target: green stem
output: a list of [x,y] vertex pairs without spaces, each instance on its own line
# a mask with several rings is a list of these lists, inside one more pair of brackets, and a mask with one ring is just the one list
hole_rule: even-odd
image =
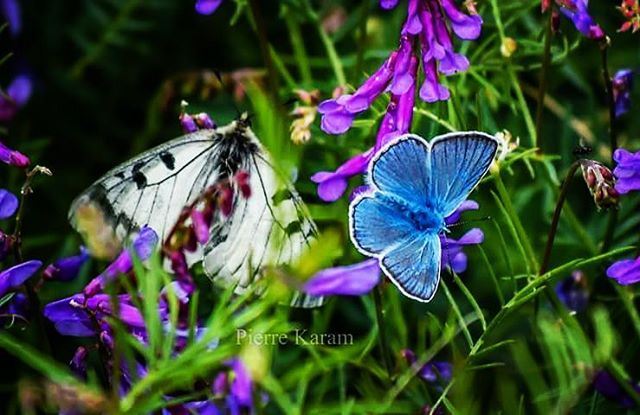
[[384,318],[384,314],[381,285],[379,283],[373,291],[373,294],[376,311],[376,317],[380,341],[379,344],[389,379],[391,381],[393,377],[392,374],[392,360],[389,351],[389,345],[386,333],[386,328]]
[[547,12],[548,17],[546,26],[544,43],[544,47],[542,65],[540,73],[540,82],[538,91],[535,126],[536,138],[536,144],[541,150],[543,139],[542,130],[543,126],[542,122],[544,106],[544,101],[546,93],[548,80],[548,72],[550,64],[551,51],[552,25],[553,14],[550,8]]
[[307,15],[315,25],[328,57],[338,84],[342,86],[347,84],[343,66],[331,39],[322,26],[322,23],[318,15],[311,6],[307,0],[304,4]]
[[[610,44],[608,36],[600,45],[602,70],[603,82],[604,82],[609,114],[609,137],[612,157],[618,146],[616,119],[612,79],[610,75],[608,64],[608,51]],[[618,219],[618,212],[615,208],[611,210],[603,241],[602,252],[608,250],[613,244],[615,230]]]
[[276,96],[278,92],[278,77],[271,56],[270,47],[267,34],[266,25],[260,10],[259,1],[255,0],[249,0],[249,13],[257,36],[260,49],[267,70],[271,93]]
[[563,183],[558,198],[548,234],[542,261],[538,275],[542,275],[547,271],[554,242],[562,209],[573,177],[580,166],[580,159],[571,165]]
[[307,87],[311,87],[313,83],[313,79],[308,57],[301,32],[299,24],[294,13],[292,13],[290,9],[285,6],[284,9],[284,17],[290,37],[290,39],[299,73],[306,88]]
[[497,172],[492,176],[495,178],[496,188],[504,205],[505,209],[509,215],[511,221],[512,221],[517,233],[526,253],[528,260],[528,266],[534,269],[538,269],[538,266],[534,251],[522,224],[513,206],[508,192],[502,180],[499,172]]
[[364,54],[366,47],[367,33],[366,26],[370,8],[371,0],[363,0],[363,3],[361,7],[361,12],[358,30],[359,30],[358,42],[356,56],[356,61],[354,69],[354,77],[357,78],[360,76],[363,67],[364,59]]

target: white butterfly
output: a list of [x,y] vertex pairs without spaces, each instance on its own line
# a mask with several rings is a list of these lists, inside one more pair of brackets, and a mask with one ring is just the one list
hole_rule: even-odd
[[[162,241],[167,236],[184,206],[190,203],[209,186],[224,178],[232,176],[241,169],[250,174],[251,198],[234,197],[233,211],[229,217],[218,217],[212,226],[210,240],[202,249],[188,256],[189,264],[203,259],[205,272],[215,281],[237,284],[236,293],[245,291],[266,265],[280,265],[294,262],[316,237],[317,230],[304,204],[295,190],[277,171],[268,154],[250,128],[247,116],[243,116],[221,128],[202,130],[177,138],[141,154],[111,170],[75,199],[69,211],[69,219],[73,227],[82,234],[94,255],[108,257],[116,254],[125,240],[142,226],[147,225],[154,229]],[[322,304],[322,298],[296,293],[290,304],[301,307],[314,307]]]

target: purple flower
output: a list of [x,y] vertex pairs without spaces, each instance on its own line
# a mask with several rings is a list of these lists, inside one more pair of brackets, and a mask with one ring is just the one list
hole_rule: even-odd
[[588,9],[588,0],[573,0],[569,1],[563,1],[560,5],[560,11],[568,18],[572,21],[577,30],[581,32],[587,38],[595,40],[600,40],[604,38],[605,34],[601,27],[597,24],[589,14]]
[[198,13],[204,15],[209,15],[214,13],[222,3],[222,0],[196,0],[195,8]]
[[48,280],[69,281],[75,278],[84,264],[86,263],[89,258],[88,250],[83,246],[82,246],[78,255],[62,258],[47,266],[43,272],[43,277]]
[[19,287],[29,278],[34,275],[37,270],[42,266],[42,262],[37,260],[30,260],[11,267],[0,272],[0,297],[3,297],[7,293]]
[[589,292],[587,288],[587,281],[586,277],[582,271],[576,270],[568,277],[557,283],[555,289],[557,295],[561,302],[570,310],[574,312],[579,312],[585,309],[588,303],[589,297]]
[[304,285],[302,289],[305,293],[312,295],[362,295],[370,292],[373,288],[380,280],[380,270],[377,259],[369,259],[359,263],[347,266],[340,266],[323,270],[319,272],[309,279]]
[[621,194],[626,194],[632,191],[640,190],[640,152],[632,153],[625,149],[620,148],[615,150],[613,157],[614,160],[617,164],[613,172],[617,180],[614,188]]
[[[318,195],[323,201],[332,202],[340,198],[348,186],[349,178],[366,172],[368,164],[376,152],[394,138],[408,132],[411,126],[415,96],[415,84],[412,83],[406,91],[400,95],[392,94],[391,99],[378,131],[374,147],[349,159],[334,172],[318,172],[311,177],[312,181],[318,184]],[[412,57],[408,71],[414,77],[417,70],[417,61]]]
[[16,293],[13,293],[10,298],[5,297],[4,299],[6,302],[0,306],[0,318],[5,318],[10,320],[18,318],[25,320],[27,319],[29,310],[29,303],[28,299],[26,295],[20,292]]
[[4,189],[0,189],[0,219],[6,219],[14,215],[18,208],[19,204],[18,198],[10,192]]
[[[110,295],[104,294],[98,294],[88,298],[82,294],[75,295],[47,304],[44,309],[44,314],[55,326],[57,331],[63,335],[81,337],[96,335],[106,324],[105,317],[113,315]],[[131,329],[144,329],[144,320],[139,310],[131,302],[129,294],[123,294],[116,297],[118,303],[119,319]]]
[[628,112],[631,106],[631,92],[633,85],[634,72],[630,69],[623,69],[618,71],[617,71],[612,80],[612,85],[615,107],[615,116],[619,117]]
[[[9,148],[0,142],[0,161],[6,164],[17,167],[22,168],[26,168],[30,163],[29,158],[23,154],[15,150]],[[0,115],[2,111],[2,102],[0,97]]]
[[[447,76],[466,70],[470,64],[465,57],[454,50],[451,32],[461,39],[476,39],[480,34],[482,23],[481,17],[473,13],[469,15],[460,11],[452,0],[408,0],[408,15],[402,29],[398,49],[392,52],[379,69],[351,94],[347,94],[319,103],[318,112],[322,114],[321,129],[330,134],[342,134],[349,130],[356,116],[367,110],[382,93],[388,91],[391,96],[389,106],[380,126],[375,145],[372,149],[351,158],[334,172],[320,172],[312,176],[312,181],[319,184],[318,193],[321,199],[329,202],[337,200],[344,192],[350,177],[364,173],[371,158],[386,142],[410,130],[416,89],[418,80],[417,71],[420,61],[425,75],[419,96],[426,102],[446,100],[451,96],[449,90],[439,83],[439,74]],[[390,9],[398,4],[398,0],[380,0],[381,8]],[[421,59],[415,52],[414,44],[420,44]]]
[[132,250],[123,250],[119,256],[99,275],[92,280],[84,289],[84,294],[90,296],[100,292],[104,288],[105,284],[115,279],[119,275],[128,273],[133,267],[132,251],[133,251],[139,260],[144,261],[150,257],[154,250],[158,242],[158,236],[152,228],[144,226],[139,232],[133,243]]
[[620,285],[628,285],[636,283],[640,280],[640,257],[634,259],[627,259],[618,261],[612,264],[606,271],[607,276],[616,280]]
[[21,9],[19,4],[17,0],[0,0],[0,11],[5,20],[8,22],[11,35],[15,37],[20,33],[22,25],[21,18]]
[[[451,381],[453,374],[453,367],[451,363],[444,361],[431,361],[422,366],[418,374],[422,379],[429,383],[436,383],[445,384]],[[416,363],[417,359],[414,352],[409,349],[404,349],[401,353],[409,365],[413,365]]]
[[9,85],[5,94],[0,95],[0,121],[10,121],[16,114],[18,110],[26,104],[30,97],[32,92],[32,81],[27,75],[18,75]]
[[245,365],[239,358],[235,358],[228,361],[226,364],[233,372],[233,379],[230,386],[230,394],[236,403],[241,407],[252,408],[253,404],[253,383]]
[[461,273],[465,271],[467,267],[467,257],[462,248],[467,245],[474,245],[482,243],[484,239],[484,235],[481,229],[477,228],[473,228],[463,235],[460,239],[456,240],[443,235],[440,236],[442,249],[441,256],[441,269],[448,268],[457,273]]
[[[593,382],[594,389],[604,396],[606,398],[616,402],[626,408],[633,408],[636,406],[635,402],[612,375],[606,371],[601,370],[596,373]],[[629,384],[640,394],[640,386],[634,382],[629,381]]]
[[[460,239],[456,240],[445,235],[441,235],[440,238],[442,248],[441,259],[441,269],[449,268],[456,273],[461,273],[465,271],[467,267],[467,257],[462,248],[467,245],[473,245],[482,243],[484,239],[484,235],[481,229],[477,228],[473,228],[463,235]],[[479,209],[479,204],[472,200],[466,200],[449,216],[445,220],[445,224],[449,226],[457,224],[460,220],[462,213],[468,210],[475,210]]]

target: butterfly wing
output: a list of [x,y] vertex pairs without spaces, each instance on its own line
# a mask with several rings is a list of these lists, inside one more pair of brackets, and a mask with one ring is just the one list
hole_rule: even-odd
[[[266,153],[258,153],[250,157],[248,168],[252,193],[249,199],[237,198],[235,207],[225,226],[215,230],[210,241],[205,248],[204,257],[204,267],[207,275],[215,281],[226,283],[237,283],[236,293],[244,292],[259,275],[265,265],[292,264],[306,248],[316,239],[317,230],[304,204],[295,190],[278,172]],[[298,307],[315,307],[321,305],[323,301],[322,297],[310,296],[297,292],[292,299],[291,304]]]
[[452,214],[478,184],[482,178],[487,172],[498,150],[498,142],[496,138],[485,133],[479,132],[457,132],[436,137],[431,143],[431,181],[429,195],[429,199],[438,211],[445,217]]
[[142,226],[147,224],[157,232],[161,241],[165,238],[177,219],[183,207],[195,199],[204,188],[216,182],[218,178],[219,163],[215,160],[216,148],[220,143],[214,130],[202,130],[176,139],[148,151],[114,168],[93,184],[73,201],[69,213],[69,219],[73,227],[82,234],[94,255],[107,259],[116,255],[121,248],[121,243]]
[[375,187],[381,191],[393,194],[402,199],[416,202],[421,205],[426,204],[430,195],[428,191],[431,173],[430,156],[430,145],[418,136],[409,134],[400,137],[378,152],[371,162],[369,177]]
[[413,299],[423,302],[429,302],[435,294],[439,283],[440,275],[441,245],[438,234],[434,233],[419,233],[401,241],[380,258],[380,264],[383,271],[400,290],[405,295]]

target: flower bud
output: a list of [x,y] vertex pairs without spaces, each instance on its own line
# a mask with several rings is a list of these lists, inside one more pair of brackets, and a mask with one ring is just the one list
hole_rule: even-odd
[[513,54],[517,49],[517,43],[514,38],[509,37],[505,37],[502,42],[500,49],[500,51],[503,57],[508,58],[512,56]]
[[599,208],[603,208],[616,207],[619,200],[619,193],[615,188],[615,179],[611,171],[605,166],[593,160],[582,160],[580,165],[585,182],[594,199],[595,204]]
[[79,377],[86,380],[87,368],[87,360],[88,352],[86,348],[80,345],[76,350],[72,359],[70,362],[70,366],[73,373],[74,373]]
[[202,112],[198,114],[197,114],[192,117],[196,124],[199,129],[212,129],[216,128],[216,124],[215,123],[208,114]]
[[21,168],[26,168],[30,163],[29,158],[23,154],[15,150],[10,149],[2,143],[0,143],[0,161],[1,161],[9,165]]

